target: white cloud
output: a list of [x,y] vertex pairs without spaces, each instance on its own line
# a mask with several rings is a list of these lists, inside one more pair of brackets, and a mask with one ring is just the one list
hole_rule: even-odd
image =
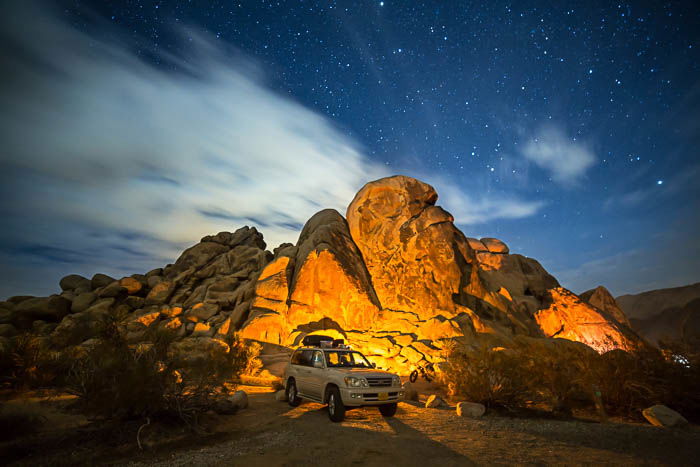
[[535,136],[526,142],[522,150],[523,156],[549,172],[555,181],[562,184],[569,184],[578,182],[585,172],[595,164],[597,158],[588,146],[565,135],[562,130],[554,126],[548,126],[540,129]]
[[[0,15],[0,43],[5,53],[0,59],[4,80],[0,95],[0,137],[4,144],[0,157],[0,193],[5,201],[0,206],[5,228],[0,230],[0,295],[15,293],[51,293],[62,274],[106,272],[114,275],[141,272],[174,260],[183,249],[205,235],[249,225],[258,225],[270,247],[286,241],[295,242],[302,225],[319,209],[335,207],[342,213],[356,192],[365,182],[387,175],[386,169],[367,158],[359,147],[325,117],[264,86],[264,74],[252,62],[226,52],[191,31],[181,31],[191,52],[185,56],[161,56],[162,65],[156,66],[137,57],[127,44],[102,42],[59,21],[42,3],[22,2]],[[539,204],[477,193],[470,195],[446,183],[437,187],[459,222],[476,223],[494,219],[524,217],[537,211]]]
[[486,196],[477,196],[467,193],[452,182],[441,179],[437,179],[434,185],[440,196],[438,203],[452,214],[457,224],[471,225],[480,224],[499,219],[515,219],[528,217],[536,213],[545,203],[541,201],[528,201],[512,195],[500,195],[490,194]]
[[257,223],[273,246],[282,241],[294,241],[300,226],[321,207],[343,208],[362,184],[385,173],[362,154],[357,145],[322,116],[260,84],[260,74],[250,62],[229,57],[200,37],[190,57],[166,57],[181,71],[177,72],[147,64],[119,45],[102,43],[35,11],[27,22],[42,25],[37,34],[20,31],[22,21],[15,21],[4,28],[9,37],[31,54],[4,59],[16,70],[10,85],[2,94],[3,111],[0,121],[4,149],[0,163],[31,173],[40,180],[13,180],[18,190],[28,193],[21,201],[21,210],[37,215],[99,226],[103,228],[144,232],[175,243],[191,241],[205,234]]

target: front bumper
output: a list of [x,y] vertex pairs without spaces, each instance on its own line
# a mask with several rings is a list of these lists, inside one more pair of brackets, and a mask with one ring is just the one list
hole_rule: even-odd
[[404,389],[401,387],[371,387],[367,388],[341,388],[340,391],[344,406],[356,406],[379,405],[398,402],[404,399]]

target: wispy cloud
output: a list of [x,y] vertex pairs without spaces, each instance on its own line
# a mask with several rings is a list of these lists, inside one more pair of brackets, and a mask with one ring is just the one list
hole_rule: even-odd
[[563,130],[555,126],[545,126],[535,133],[535,136],[526,141],[522,149],[523,156],[551,174],[553,180],[561,184],[570,184],[578,182],[588,169],[595,165],[596,157],[589,146],[566,135]]
[[[3,111],[0,116],[2,191],[5,200],[0,207],[6,224],[0,236],[0,254],[4,275],[10,276],[12,267],[33,265],[38,275],[43,264],[63,263],[64,272],[120,271],[122,265],[131,264],[134,272],[146,262],[172,261],[184,245],[198,240],[203,235],[253,224],[262,228],[269,245],[295,240],[301,225],[322,206],[342,210],[364,182],[385,175],[384,169],[366,158],[357,144],[324,117],[265,87],[263,72],[247,59],[228,53],[190,31],[181,31],[190,48],[188,55],[162,57],[169,65],[160,67],[141,60],[124,45],[102,42],[66,25],[45,11],[46,5],[32,2],[3,12],[1,39],[5,53],[0,64],[5,77],[0,95]],[[137,237],[119,237],[115,232],[138,232]],[[139,262],[133,253],[144,249],[145,253]]]
[[[0,18],[0,68],[2,72],[0,135],[4,147],[0,155],[0,213],[5,225],[0,231],[0,295],[19,293],[51,293],[61,275],[73,272],[89,275],[99,271],[117,275],[143,271],[171,261],[186,247],[205,235],[246,225],[260,226],[270,247],[296,238],[302,225],[319,209],[330,207],[342,212],[364,182],[389,174],[363,154],[361,147],[325,117],[266,87],[264,71],[240,54],[220,49],[214,42],[189,30],[182,30],[184,55],[159,55],[161,66],[137,57],[128,43],[100,41],[64,23],[41,2],[4,3]],[[437,188],[459,222],[476,223],[494,219],[523,217],[534,213],[541,204],[479,193],[469,194],[446,183]]]
[[443,179],[435,179],[433,182],[440,196],[440,203],[455,217],[455,222],[459,224],[470,225],[482,224],[496,219],[515,219],[528,217],[536,213],[546,204],[541,201],[533,201],[522,199],[514,195],[500,194],[491,194],[487,196],[476,196],[466,192],[453,183]]

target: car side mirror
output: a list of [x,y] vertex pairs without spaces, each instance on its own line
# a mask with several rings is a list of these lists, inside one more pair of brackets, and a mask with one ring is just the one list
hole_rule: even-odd
[[323,368],[323,362],[319,361],[314,361],[313,363],[313,367],[318,368]]
[[371,363],[372,368],[376,368],[377,364],[376,366],[376,363],[372,362],[374,363]]

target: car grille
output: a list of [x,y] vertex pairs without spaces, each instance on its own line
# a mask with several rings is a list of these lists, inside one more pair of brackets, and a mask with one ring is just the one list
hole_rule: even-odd
[[371,387],[388,387],[392,386],[392,377],[369,377],[371,378],[367,378],[368,384]]

